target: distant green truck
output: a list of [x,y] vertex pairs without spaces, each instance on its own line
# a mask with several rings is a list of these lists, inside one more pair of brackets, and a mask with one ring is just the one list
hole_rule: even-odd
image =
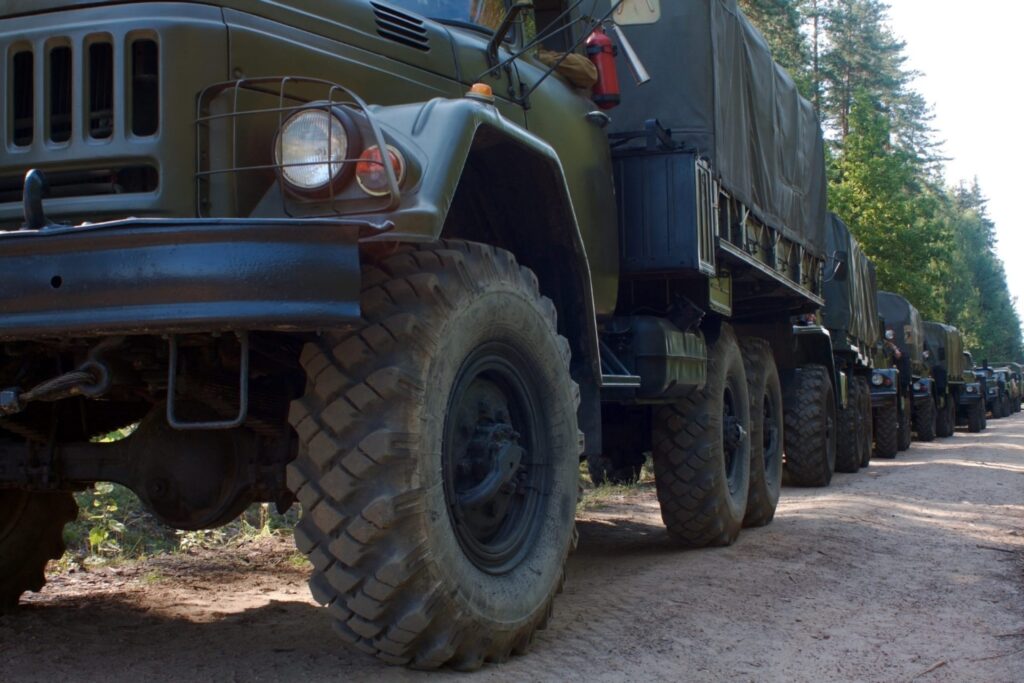
[[875,422],[888,419],[887,408],[881,407],[881,415],[874,419],[871,383],[876,371],[876,358],[881,338],[877,301],[877,286],[874,264],[867,258],[843,221],[833,213],[828,215],[827,248],[833,259],[824,286],[826,304],[821,313],[822,324],[829,332],[836,366],[845,385],[845,400],[838,413],[838,438],[836,460],[836,471],[852,473],[869,464],[873,449]]
[[1005,375],[1007,387],[1007,414],[1020,412],[1021,408],[1022,390],[1022,371],[1024,368],[1019,363],[1013,362],[996,362],[992,364],[995,369]]
[[877,296],[879,313],[883,323],[885,340],[887,344],[886,354],[892,368],[899,370],[895,387],[885,387],[896,401],[896,449],[902,451],[910,448],[914,431],[922,441],[934,440],[935,404],[930,374],[924,354],[924,331],[923,322],[917,309],[905,298],[895,293],[880,291]]
[[934,379],[934,391],[936,406],[936,432],[939,437],[952,437],[956,425],[966,425],[971,432],[981,431],[985,424],[984,417],[985,406],[980,384],[976,380],[964,354],[961,335],[955,327],[932,321],[924,322],[927,350],[929,354],[927,361],[931,368],[931,374]]

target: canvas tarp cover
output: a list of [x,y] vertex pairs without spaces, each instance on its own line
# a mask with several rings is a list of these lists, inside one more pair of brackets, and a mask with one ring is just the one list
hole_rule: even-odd
[[863,252],[843,221],[833,214],[828,214],[827,249],[830,258],[838,258],[845,253],[845,277],[828,276],[822,289],[826,303],[823,312],[823,324],[830,332],[835,342],[850,340],[866,351],[881,337],[878,319],[876,276],[874,265]]
[[895,336],[894,341],[903,353],[908,354],[912,363],[916,365],[923,365],[924,361],[923,357],[924,333],[922,320],[918,311],[909,301],[900,295],[888,292],[879,292],[877,297],[879,313],[887,329],[893,329]]
[[932,357],[928,360],[932,366],[938,365],[944,368],[949,377],[960,378],[966,368],[961,336],[957,328],[937,322],[928,321],[924,323],[926,345]]
[[762,220],[817,255],[825,255],[826,191],[823,137],[812,104],[800,96],[790,76],[773,61],[764,38],[741,13],[734,0],[676,0],[661,3],[661,19],[658,23],[621,27],[653,78],[639,87],[625,74],[622,79],[622,104],[612,112],[611,133],[642,132],[648,119],[658,119],[661,125],[672,130],[674,139],[709,159],[722,185]]

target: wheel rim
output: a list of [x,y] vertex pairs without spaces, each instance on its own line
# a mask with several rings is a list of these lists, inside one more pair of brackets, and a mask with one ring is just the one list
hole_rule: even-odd
[[722,441],[726,474],[730,494],[736,494],[740,487],[739,467],[743,456],[743,444],[747,434],[742,421],[742,415],[739,411],[733,388],[727,384],[723,392],[722,411]]
[[520,563],[528,553],[543,521],[543,501],[551,476],[539,439],[541,417],[536,409],[540,392],[521,368],[528,367],[514,350],[502,344],[493,343],[482,346],[467,358],[455,381],[446,413],[442,457],[444,490],[450,521],[465,555],[477,568],[492,574],[506,574]]

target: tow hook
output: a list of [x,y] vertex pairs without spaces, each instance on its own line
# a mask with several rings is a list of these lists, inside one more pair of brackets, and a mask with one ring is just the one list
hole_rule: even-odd
[[124,340],[120,337],[106,339],[90,351],[86,361],[75,370],[44,381],[26,392],[17,387],[11,387],[0,390],[0,416],[9,416],[22,412],[29,403],[40,401],[51,402],[76,396],[97,397],[107,392],[111,384],[111,375],[109,367],[101,358],[102,354],[117,346]]
[[43,172],[37,169],[30,169],[25,176],[23,190],[23,212],[26,226],[22,229],[33,230],[39,230],[55,224],[48,220],[43,209],[42,200],[49,192],[49,184]]

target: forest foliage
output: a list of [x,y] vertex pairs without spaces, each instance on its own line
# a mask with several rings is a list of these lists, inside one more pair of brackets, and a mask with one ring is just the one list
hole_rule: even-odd
[[814,103],[826,134],[830,208],[845,221],[877,268],[879,288],[904,294],[927,319],[944,321],[959,327],[976,359],[1009,360],[1023,357],[1020,321],[1006,282],[1004,266],[996,254],[995,226],[987,212],[987,200],[977,182],[951,187],[945,178],[941,150],[928,103],[912,85],[917,74],[907,66],[905,44],[895,36],[888,22],[888,5],[880,0],[738,0],[743,11],[764,34],[776,60],[791,73],[806,97]]

